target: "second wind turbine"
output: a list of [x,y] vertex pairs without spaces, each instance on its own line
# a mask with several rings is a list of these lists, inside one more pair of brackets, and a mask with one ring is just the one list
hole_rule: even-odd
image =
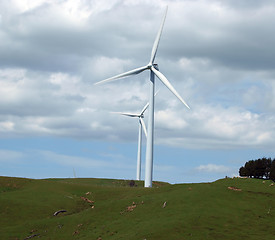
[[[136,180],[141,180],[141,155],[142,137],[142,128],[146,137],[147,137],[147,133],[146,126],[143,120],[145,111],[146,111],[149,105],[149,101],[143,108],[141,112],[136,114],[131,113],[117,112],[113,112],[115,113],[123,115],[134,118],[138,118],[139,120],[139,127],[138,144],[137,161],[137,165]],[[159,91],[157,91],[154,96],[156,96],[158,92]]]
[[125,77],[138,74],[146,70],[150,70],[150,87],[149,104],[149,108],[147,138],[146,152],[145,175],[145,180],[144,187],[152,187],[153,162],[153,154],[154,132],[154,102],[155,80],[155,74],[159,79],[188,109],[189,107],[187,104],[178,93],[164,75],[158,70],[158,66],[154,62],[156,55],[161,35],[165,20],[168,8],[167,7],[159,30],[152,48],[151,56],[150,60],[148,64],[144,66],[115,76],[96,83],[97,84],[105,83],[111,81],[119,79]]
[[143,120],[144,116],[144,112],[145,112],[149,105],[149,103],[147,103],[144,107],[140,113],[136,114],[131,113],[115,112],[115,113],[130,117],[134,118],[138,118],[139,122],[139,126],[138,143],[137,160],[137,165],[136,180],[141,180],[141,155],[142,137],[142,128],[146,137],[147,137],[147,132],[145,124]]

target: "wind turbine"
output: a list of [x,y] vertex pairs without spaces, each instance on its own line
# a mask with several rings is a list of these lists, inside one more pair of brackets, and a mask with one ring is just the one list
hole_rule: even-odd
[[[144,113],[147,109],[149,105],[149,101],[144,107],[141,112],[137,114],[120,112],[113,112],[115,113],[123,115],[130,117],[137,118],[139,119],[139,126],[138,143],[137,161],[137,169],[136,176],[136,180],[141,180],[141,155],[142,137],[142,128],[146,137],[147,137],[147,133],[146,126],[143,120],[144,116]],[[157,95],[159,91],[157,91],[154,96],[156,96]]]
[[143,119],[144,117],[144,113],[148,107],[149,105],[149,103],[147,103],[144,107],[140,113],[135,114],[131,113],[115,112],[116,113],[126,116],[134,118],[138,118],[139,122],[139,126],[138,143],[137,161],[137,169],[136,176],[136,180],[140,180],[141,178],[141,155],[142,137],[142,128],[146,137],[147,137],[147,133],[146,126]]
[[190,108],[167,79],[158,69],[158,66],[154,62],[156,55],[164,24],[168,8],[167,7],[159,30],[157,34],[156,38],[154,42],[149,63],[144,66],[115,76],[96,83],[94,84],[99,84],[104,83],[115,80],[125,77],[138,74],[146,70],[150,70],[150,83],[149,106],[148,127],[147,142],[146,153],[145,176],[145,182],[144,187],[152,187],[153,160],[153,153],[154,131],[154,102],[155,80],[155,74],[159,79],[189,110]]

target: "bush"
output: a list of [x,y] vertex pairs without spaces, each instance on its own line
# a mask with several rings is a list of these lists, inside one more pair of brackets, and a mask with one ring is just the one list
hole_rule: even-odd
[[129,182],[129,186],[132,187],[136,186],[135,185],[135,181],[134,180],[130,180]]

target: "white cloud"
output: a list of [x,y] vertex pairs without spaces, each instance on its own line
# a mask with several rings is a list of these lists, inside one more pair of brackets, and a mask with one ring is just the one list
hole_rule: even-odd
[[0,130],[1,132],[5,132],[14,130],[14,123],[10,121],[2,121],[4,122],[0,122]]
[[183,129],[188,127],[188,123],[185,121],[184,117],[179,116],[177,113],[177,112],[171,110],[171,109],[167,109],[165,110],[157,111],[155,115],[156,115],[157,124],[158,128],[173,129],[171,130],[177,129],[180,131]]
[[41,157],[47,161],[52,161],[59,164],[67,166],[89,167],[99,168],[102,167],[108,167],[109,165],[109,163],[104,161],[87,158],[83,157],[75,156],[60,154],[49,151],[37,151],[36,153],[40,155]]
[[11,0],[10,3],[11,1],[11,6],[14,6],[20,13],[31,10],[32,9],[42,5],[44,3],[46,3],[50,1],[42,0],[33,1],[29,0],[21,0],[23,1],[17,0]]
[[[155,140],[162,144],[174,145],[192,148],[209,148],[213,149],[218,148],[228,149],[232,148],[247,148],[251,147],[256,148],[269,148],[274,143],[274,129],[273,127],[274,117],[269,117],[265,115],[253,113],[243,109],[233,107],[225,109],[220,106],[210,106],[202,104],[201,106],[196,105],[189,111],[185,112],[183,109],[174,113],[174,117],[166,126],[170,126],[169,131],[165,131],[165,128],[159,129],[160,123],[158,126],[159,119],[156,120],[156,126],[158,137],[160,137]],[[177,121],[186,122],[186,124],[181,127],[177,125]],[[174,128],[172,127],[174,123]]]
[[201,165],[196,168],[196,170],[203,172],[210,172],[221,173],[225,173],[231,170],[230,168],[222,165],[208,164],[206,165]]
[[8,150],[0,149],[0,162],[7,162],[11,163],[9,162],[20,161],[24,156],[25,155],[21,152]]
[[92,61],[89,65],[85,66],[87,67],[86,72],[87,70],[89,71],[94,75],[98,77],[98,81],[103,80],[114,75],[127,71],[131,62],[128,60],[121,59],[115,58],[110,58],[102,56],[98,57]]

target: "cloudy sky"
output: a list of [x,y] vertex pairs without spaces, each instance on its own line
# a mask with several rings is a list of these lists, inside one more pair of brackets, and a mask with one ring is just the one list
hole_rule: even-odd
[[274,157],[275,135],[275,29],[275,1],[191,0],[124,0],[1,0],[0,6],[0,175],[36,178],[61,177],[92,177],[135,179],[138,129],[138,120],[110,113],[115,111],[139,112],[148,101],[149,87],[148,83],[149,73],[145,71],[139,75],[103,85],[93,85],[98,81],[137,67],[146,65],[149,61],[152,46],[167,5],[168,12],[156,59],[160,69],[192,109],[188,110],[159,80],[155,87],[161,91],[156,97],[155,124],[154,179],[174,183],[214,181],[225,176],[238,175],[238,169],[248,160],[263,157]]

